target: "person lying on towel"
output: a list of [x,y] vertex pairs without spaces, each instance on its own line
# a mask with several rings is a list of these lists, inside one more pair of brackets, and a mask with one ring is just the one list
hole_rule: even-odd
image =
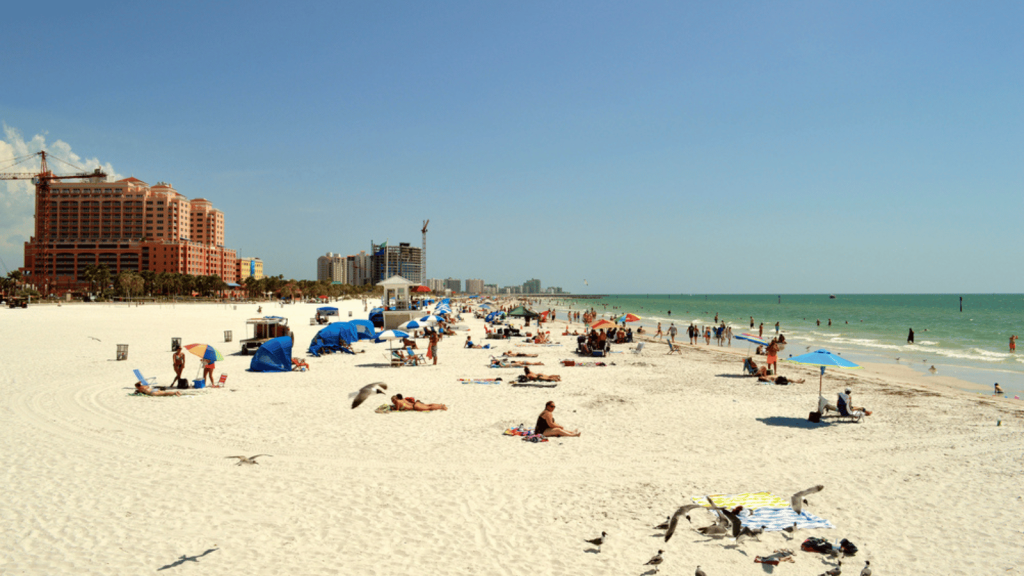
[[140,382],[136,382],[135,385],[136,392],[148,396],[181,396],[181,393],[177,391],[169,391],[153,390],[151,387]]
[[392,404],[392,408],[397,411],[424,411],[447,410],[447,406],[443,404],[428,404],[420,402],[412,397],[403,397],[401,393],[391,397]]
[[511,367],[520,367],[538,365],[543,365],[543,362],[515,361],[511,361],[499,358],[492,358],[491,362],[491,366],[504,368]]
[[524,367],[526,381],[549,381],[560,382],[561,380],[560,375],[546,375],[538,373],[532,373],[528,367]]

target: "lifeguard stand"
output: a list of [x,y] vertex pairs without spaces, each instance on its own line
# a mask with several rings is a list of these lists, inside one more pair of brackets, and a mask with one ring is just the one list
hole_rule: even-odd
[[[410,297],[410,287],[417,285],[398,274],[376,284],[383,288],[383,304],[384,330],[395,329],[401,324],[421,315],[419,311],[412,309]],[[392,305],[392,295],[395,299]]]

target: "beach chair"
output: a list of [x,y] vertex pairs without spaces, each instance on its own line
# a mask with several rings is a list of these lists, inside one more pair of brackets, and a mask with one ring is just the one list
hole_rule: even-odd
[[406,352],[401,349],[396,349],[391,351],[391,356],[390,358],[392,367],[410,366],[414,366],[418,365],[418,362],[423,361],[422,357],[414,354],[410,356],[406,354]]
[[631,352],[635,354],[640,354],[645,346],[646,342],[640,342],[635,349],[630,349]]
[[405,352],[406,359],[411,362],[417,364],[425,362],[425,356],[422,354],[416,354],[414,350],[410,347],[406,347]]
[[224,373],[222,373],[217,383],[211,386],[211,388],[223,388],[226,383],[228,376],[228,374]]
[[826,398],[822,396],[819,396],[818,412],[823,416],[829,411],[838,412],[838,409],[835,405],[829,404]]
[[155,385],[156,379],[155,377],[148,379],[143,376],[140,370],[136,369],[133,372],[138,382],[151,386]]
[[667,340],[668,345],[670,350],[668,354],[678,353],[681,354],[681,352],[682,348],[678,346],[675,346],[671,340]]
[[860,411],[850,412],[847,405],[842,396],[837,399],[836,407],[840,417],[851,419],[853,421],[861,422],[864,416],[864,412]]

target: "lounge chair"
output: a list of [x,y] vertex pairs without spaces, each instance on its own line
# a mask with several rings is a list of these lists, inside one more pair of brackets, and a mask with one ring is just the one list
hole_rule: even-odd
[[819,396],[819,401],[818,412],[823,416],[829,411],[838,412],[838,409],[835,405],[829,404],[826,398],[822,396]]
[[846,403],[841,395],[837,400],[836,408],[841,417],[850,418],[858,422],[861,422],[865,414],[863,411],[859,411],[850,412]]
[[424,354],[416,354],[412,348],[413,347],[406,347],[405,352],[406,358],[417,363],[421,363],[426,361]]
[[635,349],[630,349],[632,353],[636,354],[640,354],[645,346],[646,342],[640,342]]
[[678,353],[682,354],[681,353],[682,348],[674,345],[672,341],[668,340],[668,344],[670,352],[668,354]]
[[133,372],[139,382],[150,386],[154,386],[156,379],[155,377],[148,379],[143,376],[140,370],[136,369]]
[[744,375],[756,376],[758,372],[754,367],[751,362],[751,358],[745,358],[743,368]]

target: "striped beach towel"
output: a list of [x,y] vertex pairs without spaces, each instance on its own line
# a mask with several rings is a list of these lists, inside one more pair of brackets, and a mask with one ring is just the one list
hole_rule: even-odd
[[501,384],[503,379],[499,378],[494,379],[474,378],[461,378],[457,380],[462,384],[473,384],[492,385]]
[[742,525],[752,528],[759,528],[763,526],[765,531],[780,531],[796,523],[799,529],[832,529],[836,528],[829,521],[811,514],[805,510],[798,515],[790,506],[784,507],[762,507],[748,513],[745,508],[740,514],[740,520]]

